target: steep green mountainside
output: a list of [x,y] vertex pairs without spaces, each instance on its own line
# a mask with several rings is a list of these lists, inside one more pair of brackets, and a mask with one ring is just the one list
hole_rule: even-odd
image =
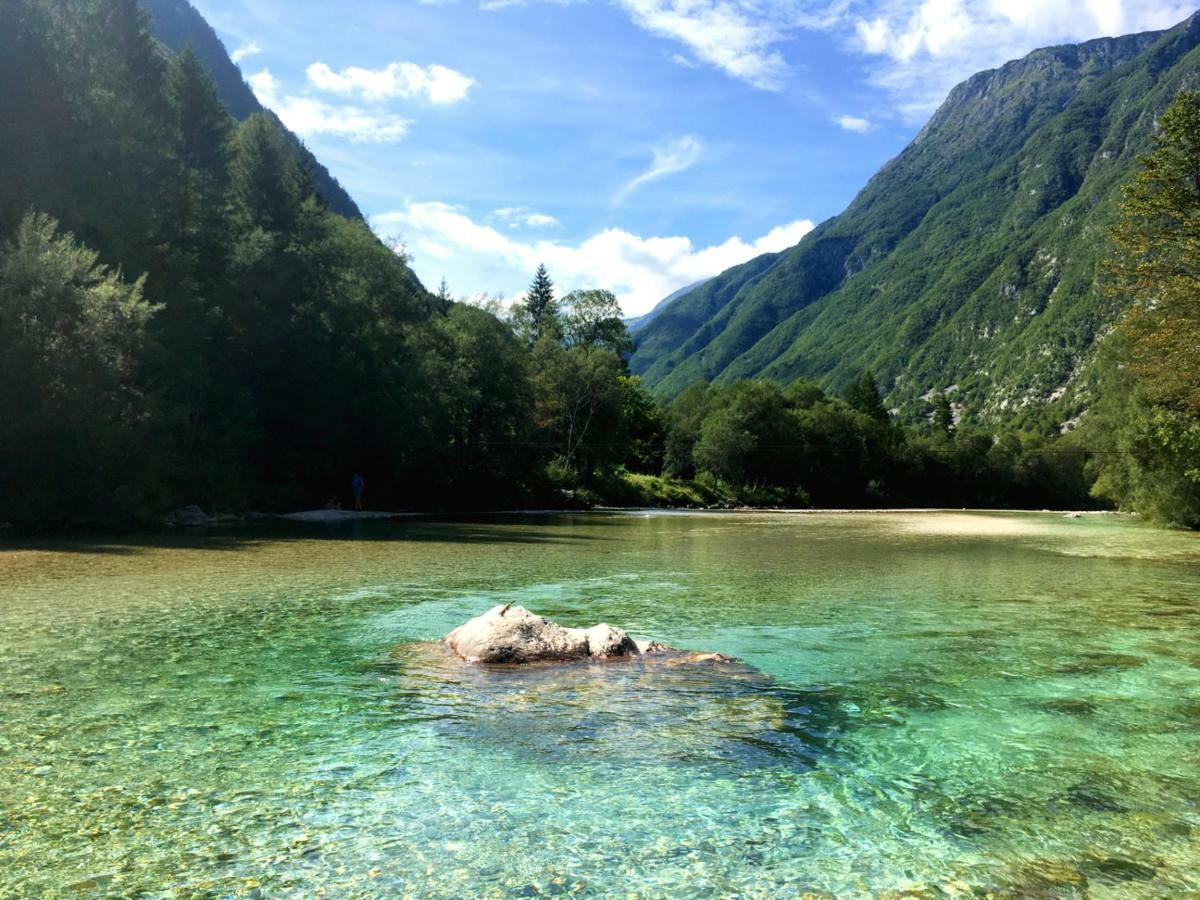
[[[241,72],[210,25],[187,0],[141,0],[142,5],[150,15],[151,30],[155,37],[175,54],[188,47],[209,69],[217,86],[218,95],[234,117],[240,121],[265,110],[242,77]],[[271,113],[312,170],[317,191],[327,202],[331,210],[349,218],[362,219],[362,214],[355,202],[336,179],[286,127]]]
[[1046,416],[1049,403],[1065,419],[1086,402],[1085,368],[1091,349],[1118,313],[1097,288],[1097,266],[1121,186],[1146,148],[1157,116],[1180,88],[1200,82],[1200,15],[1171,30],[1040,50],[996,70],[980,73],[957,87],[909,147],[875,176],[844,213],[822,224],[793,249],[738,266],[675,302],[640,332],[632,366],[659,394],[672,397],[696,381],[764,377],[783,382],[805,377],[838,389],[867,368],[875,369],[892,405],[908,418],[924,414],[923,395],[944,387],[973,415],[992,420]]

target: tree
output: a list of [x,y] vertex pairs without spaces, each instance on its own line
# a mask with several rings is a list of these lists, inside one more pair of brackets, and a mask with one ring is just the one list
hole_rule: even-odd
[[294,229],[302,200],[295,154],[281,131],[267,113],[257,113],[244,121],[237,129],[233,139],[233,154],[229,174],[234,210],[243,231],[251,231],[256,228],[268,233],[287,233]]
[[1099,450],[1094,493],[1162,522],[1200,528],[1200,331],[1200,91],[1181,91],[1161,118],[1152,152],[1142,158],[1140,169],[1124,192],[1120,219],[1111,232],[1114,251],[1106,266],[1111,294],[1132,304],[1107,346],[1108,357],[1101,369],[1101,401],[1085,426]]
[[[228,214],[229,170],[233,121],[217,95],[216,87],[207,69],[189,49],[172,60],[167,73],[168,94],[177,136],[176,155],[181,168],[180,176],[165,188],[167,213],[162,231],[170,249],[161,286],[174,297],[189,299],[205,295],[211,304],[214,287],[224,279],[230,241]],[[193,317],[186,317],[184,327],[195,328]]]
[[1120,220],[1111,233],[1115,251],[1106,269],[1112,276],[1110,291],[1134,304],[1122,325],[1127,337],[1128,360],[1148,398],[1192,415],[1200,414],[1200,91],[1182,91],[1160,119],[1153,151],[1141,159],[1141,169],[1124,191]]
[[446,279],[443,277],[440,282],[438,289],[435,295],[436,301],[448,310],[454,301],[454,299]]
[[563,336],[568,346],[607,350],[620,354],[631,352],[633,343],[622,317],[619,303],[614,295],[606,290],[576,290],[565,296],[562,305],[565,311],[563,318]]
[[147,325],[156,308],[142,296],[142,278],[130,284],[98,262],[98,254],[59,232],[57,222],[45,214],[30,214],[20,223],[14,240],[0,251],[0,357],[5,371],[0,380],[0,447],[4,447],[4,463],[0,468],[0,519],[58,519],[78,512],[93,518],[118,517],[120,503],[135,504],[145,474],[133,432],[148,412],[136,378]]
[[445,450],[436,454],[446,462],[440,475],[443,504],[446,494],[472,506],[494,502],[519,503],[520,486],[535,463],[529,436],[532,401],[528,353],[505,324],[487,311],[458,302],[432,320],[433,340],[424,356],[424,375],[432,399],[435,439]]
[[582,347],[565,348],[544,338],[535,347],[535,422],[557,454],[558,467],[587,481],[598,467],[617,464],[625,458],[628,447],[628,438],[622,417],[626,391],[622,383],[624,364],[614,353],[592,352]]
[[624,430],[630,444],[623,464],[631,471],[649,474],[658,474],[663,470],[664,454],[664,426],[662,409],[636,376],[624,375],[620,377],[622,403],[621,417]]
[[560,340],[563,334],[560,310],[554,291],[554,287],[544,265],[539,265],[529,289],[522,301],[514,305],[513,313],[515,328],[530,348],[544,338]]
[[710,409],[711,397],[708,382],[699,381],[691,385],[670,404],[665,413],[666,431],[664,454],[664,474],[689,479],[695,475],[696,460],[694,453],[703,423]]
[[847,393],[846,399],[850,406],[882,425],[886,426],[890,424],[890,416],[885,404],[873,372],[868,369],[862,376],[859,382],[851,387]]
[[955,419],[953,409],[948,397],[943,391],[939,390],[933,394],[931,399],[932,413],[932,425],[935,433],[948,437],[953,436],[955,429]]

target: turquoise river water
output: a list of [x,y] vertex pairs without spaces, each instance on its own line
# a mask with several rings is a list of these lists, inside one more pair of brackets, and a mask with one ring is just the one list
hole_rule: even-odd
[[[1200,537],[1152,529],[1118,516],[946,513],[866,514],[587,514],[182,535],[0,544],[0,897],[89,896],[505,896],[1170,897],[1200,894]],[[626,662],[501,671],[451,662],[432,641],[492,605],[512,601],[571,626],[606,621],[680,647],[722,651],[742,662],[671,666]]]

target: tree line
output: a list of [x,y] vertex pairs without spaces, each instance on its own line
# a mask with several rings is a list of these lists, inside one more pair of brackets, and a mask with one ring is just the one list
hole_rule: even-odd
[[1077,507],[1105,499],[1181,524],[1200,524],[1200,402],[1195,387],[1195,283],[1197,154],[1196,95],[1184,95],[1164,120],[1159,146],[1130,191],[1113,262],[1113,287],[1138,299],[1110,344],[1095,412],[1076,435],[994,432],[966,424],[947,393],[931,393],[925,421],[897,423],[870,372],[837,397],[809,383],[696,384],[666,407],[650,395],[625,364],[633,345],[614,294],[598,289],[559,294],[543,266],[522,298],[505,310],[454,301],[446,285],[430,294],[399,255],[366,227],[328,211],[305,160],[268,115],[237,123],[221,104],[208,72],[189,51],[173,57],[151,38],[136,0],[10,0],[0,38],[0,118],[8,129],[0,159],[0,522],[145,521],[186,502],[228,511],[297,509],[348,491],[351,473],[363,472],[375,507],[449,509],[636,503]]

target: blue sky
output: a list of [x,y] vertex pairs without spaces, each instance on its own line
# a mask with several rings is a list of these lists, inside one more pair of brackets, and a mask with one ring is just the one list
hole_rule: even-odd
[[560,288],[603,287],[615,291],[629,315],[641,313],[670,292],[759,254],[794,245],[812,225],[842,210],[879,166],[903,149],[955,82],[1041,46],[1166,27],[1184,19],[1195,7],[1179,0],[791,0],[391,0],[332,4],[315,0],[193,0],[225,42],[261,99],[278,112],[346,186],[382,237],[403,240],[418,275],[432,288],[444,277],[455,294],[520,296],[538,262],[544,261]]

